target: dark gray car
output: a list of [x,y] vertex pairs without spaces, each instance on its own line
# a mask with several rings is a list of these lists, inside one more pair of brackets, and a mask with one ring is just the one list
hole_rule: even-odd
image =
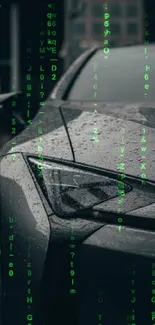
[[[5,324],[16,323],[26,325],[29,319],[38,325],[60,324],[65,323],[71,325],[96,324],[103,319],[106,325],[117,324],[123,325],[136,319],[137,324],[151,324],[151,308],[155,300],[154,289],[155,227],[155,133],[153,117],[155,105],[153,93],[150,102],[141,97],[144,91],[139,90],[137,100],[133,96],[130,101],[120,96],[118,101],[115,96],[102,98],[98,101],[87,97],[90,93],[81,88],[79,97],[74,96],[74,88],[80,77],[90,65],[94,55],[100,55],[96,49],[84,54],[61,79],[51,96],[39,110],[32,123],[16,137],[10,140],[2,149],[0,159],[1,230],[3,301],[3,311]],[[9,238],[14,235],[12,254]],[[85,85],[87,90],[91,88],[89,77]],[[13,270],[14,278],[8,276],[8,270]],[[125,85],[124,97],[128,91]],[[31,303],[31,291],[33,296],[33,303]],[[103,88],[99,82],[99,89]]]

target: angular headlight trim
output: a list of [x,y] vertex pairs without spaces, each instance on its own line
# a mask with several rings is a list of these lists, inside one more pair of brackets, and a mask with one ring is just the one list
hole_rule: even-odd
[[[80,167],[67,165],[62,163],[53,162],[46,160],[43,161],[41,165],[42,167],[42,172],[43,178],[39,177],[39,171],[37,167],[39,160],[35,158],[28,158],[29,163],[34,174],[48,202],[51,206],[56,215],[67,217],[72,217],[76,214],[84,210],[89,209],[103,202],[119,196],[118,191],[119,189],[117,180],[111,177],[98,174],[93,171],[85,170]],[[132,187],[124,182],[120,182],[124,187],[124,192],[126,193],[132,190]]]

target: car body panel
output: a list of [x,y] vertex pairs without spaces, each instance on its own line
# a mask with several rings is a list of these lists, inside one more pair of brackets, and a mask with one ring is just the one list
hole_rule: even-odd
[[[155,182],[155,172],[154,174],[155,166],[155,129],[145,125],[146,123],[142,123],[143,119],[143,116],[139,114],[139,120],[132,121],[132,118],[125,108],[119,108],[119,105],[115,104],[117,111],[117,118],[115,115],[115,107],[109,114],[106,109],[104,114],[104,106],[101,112],[101,103],[99,113],[96,107],[97,113],[90,111],[89,113],[89,107],[87,103],[87,109],[81,107],[81,115],[73,119],[68,122],[69,109],[74,116],[74,107],[70,103],[70,107],[65,104],[65,107],[61,106],[74,151],[76,162],[83,163],[102,168],[107,168],[114,171],[123,172],[119,170],[118,165],[122,162],[126,163],[124,172],[131,175],[139,177],[142,172],[141,167],[141,163],[145,160],[140,157],[143,155],[140,148],[144,145],[141,141],[142,135],[146,135],[146,142],[144,146],[148,147],[145,154],[146,158],[146,168],[147,179]],[[97,128],[99,142],[93,142],[94,128]],[[121,147],[125,146],[124,152],[121,158]],[[145,133],[141,130],[145,127]],[[81,106],[77,104],[79,110]],[[128,106],[132,106],[132,104]]]
[[[30,308],[36,313],[36,308],[38,301],[38,289],[40,285],[42,277],[50,235],[50,225],[43,205],[30,173],[21,154],[18,154],[15,160],[13,162],[11,155],[7,155],[1,160],[0,177],[1,223],[1,245],[2,253],[1,257],[2,263],[3,306],[3,315],[5,318],[5,324],[10,324],[10,312],[12,321],[14,323],[25,324],[26,315],[30,312],[28,305],[24,302],[28,291],[28,286],[30,287],[33,293],[33,307]],[[28,282],[28,276],[27,276],[29,268],[31,269],[32,273],[30,284]],[[8,270],[13,270],[14,274],[13,276],[8,276]]]
[[[68,106],[66,102],[62,107],[62,110],[69,134],[72,143],[75,159],[76,162],[110,170],[114,172],[123,173],[141,178],[141,173],[146,173],[146,178],[152,182],[155,182],[155,145],[155,124],[149,113],[149,109],[154,112],[154,103],[147,104],[141,103],[125,104],[121,103],[117,104],[111,103],[98,103],[94,109],[92,103],[80,102],[72,102],[68,101]],[[143,203],[140,207],[136,201],[132,197],[133,193],[129,193],[126,197],[125,202],[121,207],[123,213],[129,212],[129,205],[131,210],[133,209],[131,202],[134,202],[135,209],[138,209],[137,216],[143,217],[155,218],[154,208],[155,210],[155,196],[153,195],[152,201],[148,202],[148,197],[143,191]],[[115,212],[118,208],[117,199],[113,199],[97,206],[99,208]],[[97,128],[99,142],[92,141],[94,128]],[[77,118],[68,120],[68,116],[72,115],[73,117],[76,110],[81,110],[81,114]],[[141,140],[143,135],[146,135],[146,143],[142,144]],[[125,167],[122,171],[119,166],[120,163],[125,163]],[[141,150],[141,146],[146,146],[147,150],[143,153]],[[145,166],[146,170],[142,170],[142,162],[146,162]],[[121,148],[125,147],[123,153],[121,153]],[[149,205],[146,210],[142,207]],[[146,133],[142,133],[144,128]],[[94,113],[96,107],[97,113]],[[147,158],[142,158],[142,156]]]
[[[33,315],[33,322],[35,325],[44,323],[49,324],[49,319],[54,323],[61,324],[63,319],[59,320],[62,316],[66,323],[71,325],[75,316],[73,298],[68,292],[70,285],[70,277],[67,264],[70,258],[70,249],[68,244],[73,220],[64,220],[52,214],[49,216],[44,208],[38,189],[23,155],[19,152],[14,162],[10,154],[1,157],[0,179],[1,223],[1,246],[2,252],[1,256],[2,266],[2,276],[3,292],[2,297],[3,315],[6,324],[10,324],[10,319],[15,323],[26,325],[28,320],[27,315]],[[77,218],[74,224],[74,235],[79,245],[95,231],[104,226],[104,222],[95,222]],[[14,277],[8,277],[8,268],[14,271]],[[58,305],[61,310],[60,316],[57,315],[57,309]],[[72,311],[70,313],[70,308],[73,303]],[[27,273],[31,271],[31,276]],[[52,315],[51,312],[51,304],[52,306]]]
[[[140,114],[148,109],[153,109],[153,103],[148,107],[143,103],[130,105],[109,103],[97,105],[97,113],[94,113],[94,107],[89,103],[70,103],[59,101],[46,101],[44,107],[40,109],[30,126],[6,145],[1,152],[0,160],[1,166],[1,178],[0,197],[2,201],[1,217],[2,237],[5,257],[8,256],[8,237],[10,233],[7,216],[15,216],[16,223],[14,229],[15,235],[15,257],[17,282],[10,280],[7,289],[10,294],[8,301],[6,294],[4,306],[5,320],[8,324],[12,322],[27,325],[26,315],[31,312],[34,316],[33,323],[38,325],[47,324],[60,324],[64,323],[81,325],[85,322],[93,323],[97,314],[103,306],[98,304],[98,292],[104,292],[104,314],[106,325],[109,321],[121,324],[120,319],[124,314],[122,324],[125,324],[128,311],[129,291],[125,288],[126,272],[128,276],[127,282],[131,284],[131,262],[137,263],[136,257],[139,255],[148,259],[154,258],[154,234],[153,229],[140,231],[141,224],[140,217],[138,226],[123,227],[120,233],[118,223],[110,226],[110,221],[102,222],[95,221],[90,218],[86,220],[84,216],[74,220],[74,232],[77,245],[75,259],[71,259],[70,242],[72,225],[70,220],[65,220],[53,214],[49,216],[45,211],[41,195],[26,162],[26,154],[33,156],[38,154],[39,137],[43,137],[43,157],[59,159],[81,163],[81,169],[83,164],[113,172],[120,172],[116,167],[121,161],[126,162],[124,173],[137,177],[141,173],[140,164],[141,129],[146,126],[147,149],[146,154],[147,168],[146,173],[149,180],[153,183],[155,179],[154,170],[154,151],[155,129],[153,119],[147,118],[147,113]],[[140,309],[145,324],[146,303],[147,283],[144,258],[139,266],[140,272],[136,270],[136,275],[141,277],[140,290],[136,289]],[[27,282],[26,263],[28,259],[32,260],[32,269],[33,273],[32,284],[34,304],[29,310],[25,302],[28,287]],[[75,288],[77,288],[77,295],[68,295],[71,287],[70,264],[75,260]],[[125,129],[124,137],[125,155],[119,159],[122,139],[122,129]],[[146,190],[144,185],[143,197],[145,206],[149,197],[153,199],[153,193]],[[99,143],[92,142],[92,138],[95,126],[98,130]],[[7,282],[8,260],[7,258],[3,269],[6,283]],[[152,211],[152,220],[154,216],[153,203],[147,209],[147,218]],[[109,206],[116,210],[116,202],[110,200]],[[39,125],[43,130],[43,135],[38,135],[38,129]],[[150,279],[151,261],[147,265]],[[12,157],[13,152],[17,154],[16,159]],[[38,308],[37,297],[41,300]],[[16,288],[20,285],[20,290],[16,293]],[[99,205],[104,216],[103,206]],[[145,216],[140,212],[137,216]],[[31,250],[28,256],[28,246]],[[57,313],[59,307],[62,313]],[[144,301],[139,300],[142,296]],[[131,205],[130,199],[127,203]]]
[[[123,98],[133,101],[143,100],[147,102],[154,99],[154,90],[153,92],[155,58],[154,54],[155,48],[155,44],[147,44],[147,52],[149,60],[147,70],[149,72],[144,75],[145,62],[144,45],[128,46],[115,48],[111,48],[108,54],[108,63],[107,65],[104,59],[103,47],[95,47],[85,52],[75,60],[68,70],[64,74],[54,88],[50,96],[51,99],[78,100],[94,100],[118,101],[122,101]],[[146,95],[145,94],[144,82],[148,77],[149,85]],[[103,92],[102,91],[102,85],[104,85]],[[95,77],[97,73],[97,82]],[[93,70],[94,72],[94,80],[93,77]]]
[[[148,61],[146,66],[145,59],[144,46],[142,45],[127,47],[119,47],[110,49],[106,59],[103,48],[99,49],[87,63],[72,84],[69,91],[66,95],[65,99],[70,100],[96,100],[112,101],[116,102],[121,101],[130,101],[134,102],[143,100],[146,102],[155,100],[154,86],[155,80],[155,44],[150,44],[147,48]],[[148,83],[148,87],[144,88]]]
[[[44,125],[42,137],[44,139],[42,153],[43,157],[47,157],[70,160],[83,164],[90,166],[107,170],[118,173],[124,173],[131,176],[140,178],[142,173],[146,172],[146,179],[151,182],[155,182],[155,175],[154,171],[155,159],[155,150],[154,146],[155,134],[155,127],[150,126],[151,120],[141,113],[145,107],[148,112],[150,105],[153,110],[153,102],[148,105],[140,103],[126,104],[98,103],[96,113],[94,113],[94,109],[91,103],[56,101],[48,99],[45,104],[42,120]],[[43,109],[40,109],[31,126],[22,132],[17,138],[17,144],[14,149],[14,152],[19,152],[26,153],[30,155],[36,155],[41,152],[38,152],[39,138],[37,134],[38,123],[40,119],[40,113]],[[121,206],[122,212],[127,213],[134,209],[131,202],[133,202],[136,210],[150,204],[150,218],[154,218],[154,212],[155,192],[153,193],[144,186],[142,191],[135,194],[139,196],[137,200],[131,191],[126,197],[125,204]],[[116,212],[118,208],[117,197],[97,206],[99,208]],[[144,145],[141,142],[143,128],[145,128],[146,136],[146,170],[141,170],[141,164],[145,161],[142,157],[142,153],[140,148]],[[97,127],[99,142],[95,143],[92,139],[93,135],[94,127]],[[9,142],[2,152],[12,153],[12,150],[8,150]],[[119,165],[121,162],[125,163],[125,169],[121,171]],[[121,154],[120,150],[124,145],[124,154]],[[139,210],[139,216],[143,216],[143,210]],[[149,211],[144,214],[148,217]],[[141,205],[139,199],[143,202]],[[133,117],[133,110],[135,113]]]
[[[73,160],[73,156],[71,150],[71,149],[67,135],[60,112],[58,108],[60,104],[60,101],[56,101],[56,104],[51,106],[47,105],[40,109],[38,113],[34,119],[31,125],[21,132],[19,136],[15,137],[10,141],[6,145],[1,151],[0,155],[3,155],[7,153],[26,152],[30,154],[41,154],[44,156],[48,156],[56,158],[64,159]],[[41,128],[43,132],[39,134],[38,129]],[[42,137],[43,141],[39,139]]]

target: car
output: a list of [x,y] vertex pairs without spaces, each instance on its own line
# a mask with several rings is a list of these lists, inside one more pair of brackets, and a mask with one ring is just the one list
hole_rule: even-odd
[[98,50],[94,49],[83,54],[66,73],[46,101],[39,109],[32,122],[15,136],[10,138],[0,151],[0,180],[1,222],[0,226],[1,246],[1,291],[2,303],[1,310],[4,324],[29,324],[42,325],[57,324],[82,325],[86,323],[92,324],[134,324],[151,324],[154,318],[153,309],[155,298],[154,292],[155,284],[154,276],[155,262],[155,175],[154,171],[155,161],[155,130],[153,117],[155,109],[154,97],[149,101],[144,98],[133,100],[114,100],[95,99],[84,97],[69,97],[69,90],[76,85],[80,72]]

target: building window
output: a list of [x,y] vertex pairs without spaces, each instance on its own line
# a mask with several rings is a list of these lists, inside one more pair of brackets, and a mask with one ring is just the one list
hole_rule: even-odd
[[93,35],[94,33],[97,37],[99,35],[100,36],[104,34],[104,27],[103,23],[93,23],[92,27]]
[[118,23],[111,23],[109,27],[110,32],[111,30],[111,35],[118,35],[119,34],[120,36],[121,32],[121,25]]
[[115,4],[113,5],[109,5],[110,8],[109,9],[110,16],[115,17],[120,17],[122,14],[122,8],[119,4]]
[[82,37],[85,33],[85,24],[83,23],[75,23],[73,27],[74,33],[78,35],[82,35]]
[[97,5],[93,5],[92,8],[92,17],[95,17],[93,18],[98,17],[104,17],[104,13],[103,4],[99,4]]
[[129,17],[137,17],[138,15],[138,7],[133,5],[129,5],[131,6],[127,6],[126,9],[126,16]]
[[138,33],[138,25],[135,23],[128,23],[127,26],[127,34],[129,35],[133,35]]

